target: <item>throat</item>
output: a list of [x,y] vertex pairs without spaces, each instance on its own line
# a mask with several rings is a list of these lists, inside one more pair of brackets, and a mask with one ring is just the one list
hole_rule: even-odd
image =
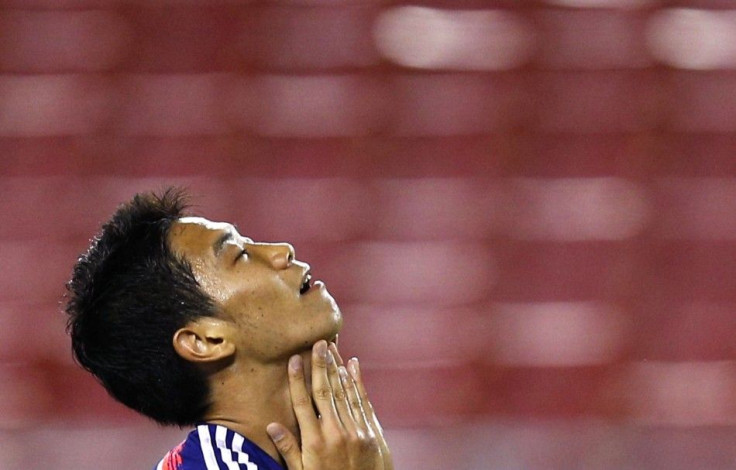
[[283,364],[261,365],[257,367],[253,365],[231,366],[228,374],[215,374],[210,377],[211,397],[211,406],[204,418],[206,422],[224,426],[244,436],[262,449],[278,462],[281,456],[266,432],[267,425],[274,422],[282,424],[296,436],[299,436],[297,422],[292,408],[287,375],[287,366],[285,362]]

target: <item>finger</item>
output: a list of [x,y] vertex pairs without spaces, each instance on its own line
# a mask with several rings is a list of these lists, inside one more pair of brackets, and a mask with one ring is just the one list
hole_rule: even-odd
[[393,462],[392,455],[385,438],[382,427],[376,415],[373,407],[368,398],[368,395],[363,381],[358,358],[353,358],[348,361],[348,369],[358,391],[362,408],[366,416],[367,421],[377,440],[380,446],[385,470],[393,470]]
[[337,365],[339,366],[343,366],[344,364],[343,360],[341,356],[338,351],[337,344],[333,342],[331,342],[329,346],[329,349],[333,354],[336,360]]
[[330,371],[330,379],[336,406],[340,420],[346,430],[351,434],[355,435],[356,429],[355,419],[350,408],[349,402],[344,385],[344,381],[347,377],[347,373],[343,365],[338,368],[335,363],[330,369],[334,369],[334,373]]
[[335,359],[329,351],[326,341],[320,340],[313,346],[312,361],[312,395],[323,424],[332,427],[339,427],[339,420],[335,406],[332,389],[328,375],[328,366],[334,366]]
[[370,427],[368,423],[366,415],[363,409],[358,389],[354,380],[349,375],[346,368],[342,367],[342,373],[341,378],[343,381],[343,387],[346,393],[348,404],[357,427],[365,431],[369,431]]
[[356,358],[351,358],[348,362],[348,370],[352,379],[355,383],[359,396],[361,405],[367,421],[375,433],[378,438],[383,438],[383,431],[379,421],[378,420],[373,407],[368,397],[367,391],[363,381],[358,359]]
[[288,470],[302,470],[302,455],[296,437],[282,425],[277,423],[272,423],[267,426],[266,431],[286,463]]
[[[372,412],[372,408],[368,399],[368,395],[366,389],[362,380],[359,363],[358,359],[354,357],[349,360],[347,368],[350,374],[350,376],[354,382],[357,388],[361,402],[366,412]],[[367,408],[371,408],[370,410]]]
[[290,358],[288,365],[288,375],[290,395],[293,409],[299,425],[302,435],[315,435],[319,430],[319,425],[314,410],[312,400],[306,386],[303,362],[301,356],[295,355]]

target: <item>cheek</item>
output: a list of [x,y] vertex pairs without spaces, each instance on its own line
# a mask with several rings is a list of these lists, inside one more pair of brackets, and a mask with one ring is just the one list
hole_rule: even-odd
[[230,273],[214,282],[214,289],[220,293],[219,301],[225,305],[245,305],[257,303],[262,303],[273,295],[269,290],[269,285],[257,277],[241,275],[237,273]]
[[213,275],[213,268],[201,260],[197,260],[191,263],[195,278],[204,292],[206,293],[221,305],[227,304],[236,292],[233,284]]
[[288,328],[288,320],[294,316],[294,310],[299,307],[295,304],[296,297],[277,283],[260,282],[235,290],[230,290],[226,299],[221,303],[225,311],[235,320],[250,329],[259,329],[279,334],[283,334],[284,327]]

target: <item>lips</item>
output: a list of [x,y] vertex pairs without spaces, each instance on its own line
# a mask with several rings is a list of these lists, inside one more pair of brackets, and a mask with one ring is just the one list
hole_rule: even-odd
[[310,290],[312,286],[311,279],[312,279],[311,274],[308,270],[304,276],[302,280],[302,283],[299,291],[301,295],[302,295],[306,293]]

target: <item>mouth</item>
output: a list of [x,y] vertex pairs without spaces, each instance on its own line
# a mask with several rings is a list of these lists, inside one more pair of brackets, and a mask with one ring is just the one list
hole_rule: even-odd
[[302,282],[299,292],[300,292],[300,295],[306,294],[312,287],[312,278],[311,274],[308,270],[304,276]]

